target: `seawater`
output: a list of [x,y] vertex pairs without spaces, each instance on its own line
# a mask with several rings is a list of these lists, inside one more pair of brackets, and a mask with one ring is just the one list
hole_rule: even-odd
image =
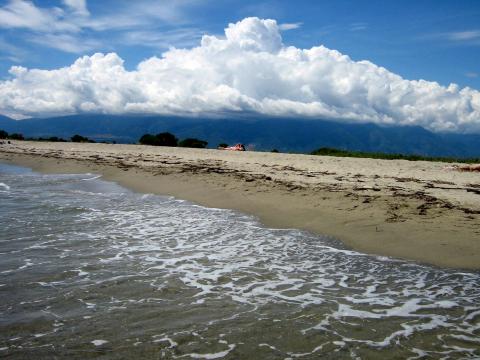
[[0,357],[25,358],[184,359],[343,359],[365,359],[480,358],[480,273],[446,270],[388,258],[371,256],[346,249],[332,239],[296,230],[265,229],[254,217],[227,210],[206,208],[169,197],[137,194],[91,174],[65,175],[42,175],[23,168],[0,164]]

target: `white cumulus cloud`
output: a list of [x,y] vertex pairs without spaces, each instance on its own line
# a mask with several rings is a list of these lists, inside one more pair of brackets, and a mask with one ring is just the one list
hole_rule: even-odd
[[296,23],[284,23],[279,25],[279,29],[283,31],[285,31],[292,30],[300,28],[303,24],[304,23],[298,22]]
[[87,8],[86,0],[63,0],[63,3],[69,8],[77,15],[82,16],[89,16],[90,14]]
[[301,49],[283,44],[280,29],[275,20],[247,18],[226,28],[224,37],[204,35],[199,46],[189,49],[169,49],[161,58],[153,57],[141,62],[133,72],[126,70],[120,57],[114,53],[80,57],[70,66],[54,70],[42,70],[13,66],[10,71],[11,79],[0,82],[0,112],[22,116],[38,116],[87,112],[116,114],[131,113],[177,114],[190,115],[229,112],[247,112],[273,116],[289,116],[330,119],[342,121],[371,122],[381,124],[418,125],[434,131],[480,132],[480,92],[469,87],[461,89],[455,84],[445,87],[435,82],[420,80],[409,81],[368,61],[354,61],[347,56],[323,46]]

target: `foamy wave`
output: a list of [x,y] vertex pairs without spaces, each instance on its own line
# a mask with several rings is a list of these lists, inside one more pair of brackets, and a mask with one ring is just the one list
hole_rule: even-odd
[[[224,298],[258,309],[283,304],[305,309],[322,308],[323,314],[317,323],[299,330],[305,337],[322,330],[337,338],[336,347],[341,348],[349,344],[365,345],[374,348],[387,348],[400,341],[433,331],[446,332],[468,337],[476,329],[467,319],[467,305],[477,302],[479,278],[478,274],[444,271],[384,257],[374,257],[332,246],[324,239],[295,230],[274,230],[262,228],[251,217],[228,211],[219,212],[168,199],[156,204],[153,198],[150,203],[143,204],[141,212],[110,209],[103,216],[112,220],[111,232],[120,229],[132,240],[123,244],[115,241],[110,244],[117,255],[104,258],[100,261],[136,259],[143,265],[144,272],[168,279],[173,277],[196,291],[189,304],[203,304],[213,299]],[[390,332],[376,334],[369,340],[340,334],[336,329],[339,325],[355,327],[362,321],[385,323],[392,319],[396,324]],[[473,348],[464,347],[457,353],[470,353]],[[315,346],[309,354],[318,352],[321,348]],[[459,321],[458,313],[463,313],[463,320]],[[152,280],[151,285],[156,286],[158,280]],[[157,290],[164,291],[163,284]],[[294,352],[286,352],[293,357]],[[84,214],[86,220],[90,214]]]
[[[345,249],[334,240],[295,230],[265,229],[252,217],[231,211],[205,208],[168,197],[134,194],[100,180],[80,181],[85,175],[27,179],[19,185],[19,191],[5,196],[13,210],[6,213],[2,244],[5,249],[0,255],[0,274],[11,299],[0,308],[7,315],[20,304],[19,313],[29,307],[42,309],[53,318],[51,325],[56,340],[72,336],[59,323],[65,317],[69,324],[82,324],[86,321],[106,329],[135,324],[143,335],[128,340],[138,348],[153,343],[166,357],[212,359],[227,357],[261,358],[266,357],[291,358],[333,356],[353,358],[390,357],[394,347],[402,358],[440,357],[455,358],[479,356],[480,306],[480,274],[476,273],[443,270],[404,261],[372,256]],[[108,341],[113,349],[126,340],[112,338],[109,332],[90,334],[86,331],[82,342]],[[34,341],[53,342],[50,333],[43,328],[34,333],[48,334]],[[25,346],[37,346],[29,334],[22,334]],[[25,289],[35,298],[13,299]]]
[[[97,176],[93,176],[88,178],[83,178],[79,180],[83,181],[90,181],[98,179],[102,177],[102,175],[95,175]],[[91,174],[86,174],[89,175],[93,175]]]

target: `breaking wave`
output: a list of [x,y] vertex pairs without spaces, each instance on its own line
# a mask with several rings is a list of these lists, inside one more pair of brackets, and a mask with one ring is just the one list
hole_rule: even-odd
[[85,351],[104,351],[114,358],[117,351],[148,356],[169,356],[173,358],[313,358],[321,356],[340,358],[363,358],[396,356],[412,359],[426,357],[460,358],[480,356],[480,273],[446,270],[384,257],[376,257],[349,250],[333,239],[295,230],[277,230],[264,227],[253,217],[229,210],[209,209],[169,197],[135,194],[114,184],[83,175],[0,174],[0,180],[17,184],[10,192],[0,194],[3,205],[0,214],[4,227],[0,244],[0,294],[4,300],[0,307],[2,315],[0,353],[21,356],[32,354],[80,356]]

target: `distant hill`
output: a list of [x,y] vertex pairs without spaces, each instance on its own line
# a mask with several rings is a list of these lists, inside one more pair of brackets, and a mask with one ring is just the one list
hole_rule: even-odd
[[10,132],[18,132],[27,137],[41,137],[54,136],[69,138],[76,133],[98,141],[115,141],[121,143],[136,143],[142,134],[170,131],[180,138],[194,137],[208,141],[210,147],[215,147],[220,143],[232,144],[240,142],[257,150],[268,150],[277,149],[283,152],[310,152],[320,147],[328,147],[358,151],[415,154],[430,156],[475,157],[480,156],[480,135],[446,134],[437,134],[415,126],[380,126],[373,124],[360,124],[342,123],[325,120],[315,120],[276,118],[243,118],[223,119],[133,115],[74,115],[68,116],[16,121],[0,115],[0,128]]
[[0,129],[1,129],[3,125],[7,126],[11,125],[11,122],[14,121],[14,120],[6,116],[0,114]]

